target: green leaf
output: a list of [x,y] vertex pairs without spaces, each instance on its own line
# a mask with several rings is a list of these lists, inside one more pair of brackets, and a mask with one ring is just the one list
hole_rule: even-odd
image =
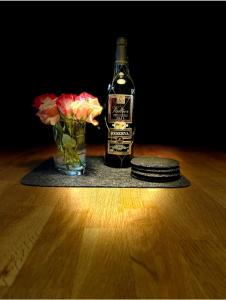
[[65,148],[72,148],[76,146],[76,141],[68,135],[67,134],[63,134],[62,141],[64,149]]

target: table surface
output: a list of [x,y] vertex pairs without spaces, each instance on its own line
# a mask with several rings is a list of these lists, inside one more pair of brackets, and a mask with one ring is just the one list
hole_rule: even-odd
[[[182,172],[192,183],[191,187],[178,189],[100,188],[51,188],[22,186],[19,179],[54,152],[54,147],[37,147],[33,149],[0,151],[0,298],[53,298],[168,298],[226,298],[226,153],[218,151],[207,151],[196,149],[144,145],[135,147],[135,155],[170,157],[179,160]],[[103,155],[103,146],[88,146],[88,155]]]

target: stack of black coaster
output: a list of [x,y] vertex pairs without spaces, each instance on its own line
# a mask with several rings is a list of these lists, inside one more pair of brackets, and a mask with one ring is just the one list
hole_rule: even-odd
[[137,179],[142,180],[153,182],[166,182],[178,180],[181,177],[180,170],[179,162],[176,160],[168,158],[152,157],[136,157],[138,158],[133,158],[131,161],[131,176]]

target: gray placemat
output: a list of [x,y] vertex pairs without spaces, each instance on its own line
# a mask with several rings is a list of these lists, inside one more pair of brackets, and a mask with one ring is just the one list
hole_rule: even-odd
[[182,176],[178,180],[169,182],[163,182],[159,183],[155,182],[149,182],[136,179],[131,177],[131,168],[127,168],[123,169],[119,168],[112,168],[105,166],[103,161],[103,157],[87,157],[87,163],[86,174],[81,176],[70,176],[64,175],[60,173],[55,169],[53,159],[51,158],[45,161],[22,178],[21,183],[24,185],[36,186],[51,187],[122,187],[145,188],[171,188],[186,187],[190,185],[189,180]]

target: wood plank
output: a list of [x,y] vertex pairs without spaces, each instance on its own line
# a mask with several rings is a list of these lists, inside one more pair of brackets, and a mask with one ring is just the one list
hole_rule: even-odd
[[[136,282],[136,289],[138,298],[156,298],[156,294],[160,298],[187,298],[191,297],[198,298],[205,298],[206,296],[203,288],[196,279],[185,260],[182,252],[180,248],[180,237],[183,236],[184,231],[174,225],[173,229],[169,218],[166,218],[167,210],[167,206],[164,211],[162,207],[164,203],[159,203],[162,199],[167,205],[172,199],[168,197],[165,189],[152,190],[148,189],[145,194],[141,190],[137,190],[137,195],[142,193],[143,208],[133,209],[128,209],[127,214],[128,224],[127,237],[130,247],[130,257],[132,262],[133,270]],[[131,197],[127,194],[128,199]],[[172,194],[175,191],[171,190]]]
[[156,212],[154,218],[152,212],[149,213],[152,217],[152,222],[147,226],[133,224],[129,233],[128,231],[128,238],[130,241],[131,257],[136,284],[136,289],[138,298],[156,298],[156,294],[160,298],[168,299],[169,298],[206,298],[205,288],[198,281],[186,261],[180,248],[180,241],[175,238],[168,228],[168,224],[163,222],[162,218]]
[[191,188],[183,189],[179,189],[165,190],[161,189],[153,191],[149,191],[149,196],[146,192],[146,199],[144,199],[145,207],[154,207],[159,210],[167,222],[178,236],[184,239],[198,239],[196,240],[214,239],[218,238],[222,241],[225,241],[226,217],[226,210],[210,197],[199,189],[194,183]]
[[1,299],[5,299],[5,294],[7,293],[8,289],[8,287],[2,287],[1,285],[0,290],[0,297]]
[[[135,283],[132,271],[128,245],[124,231],[119,230],[121,229],[109,228],[101,229],[97,232],[93,229],[88,229],[84,236],[84,242],[81,251],[84,256],[80,258],[76,274],[74,281],[73,298],[87,298],[92,299],[107,298],[111,299],[114,298],[118,299],[123,298],[137,298],[136,294]],[[90,253],[90,241],[93,241],[93,230],[97,237],[94,235],[96,239],[95,244],[91,243],[92,247]],[[86,258],[91,256],[91,257],[87,262]]]
[[[22,270],[18,275],[12,287],[6,295],[7,298],[12,298],[16,296],[20,298],[70,298],[71,294],[74,275],[79,255],[84,227],[84,221],[86,217],[86,213],[80,213],[63,210],[56,210],[51,216],[42,233],[36,245],[32,250],[25,263]],[[30,274],[28,276],[24,274]]]
[[[30,188],[19,186],[14,189],[11,187],[5,188],[4,192],[1,194],[0,209],[0,233],[1,231],[0,240],[0,286],[10,286],[12,284],[38,238],[54,207],[54,198],[51,204],[47,199],[53,194],[55,194],[55,191],[51,191],[43,190],[38,193],[38,198],[36,193],[31,193]],[[35,187],[33,191],[37,190]]]
[[213,299],[220,298],[224,298],[226,294],[226,248],[216,241],[209,241],[183,241],[181,246],[183,250],[184,256],[190,267],[194,275],[197,279],[200,284],[204,287],[207,292],[208,298]]

